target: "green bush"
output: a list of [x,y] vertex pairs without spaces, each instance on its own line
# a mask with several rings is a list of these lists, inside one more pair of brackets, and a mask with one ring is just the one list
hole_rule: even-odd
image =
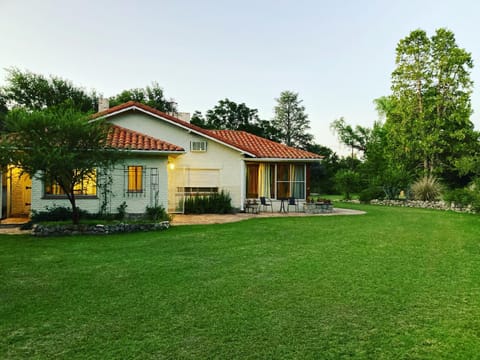
[[203,196],[190,196],[185,199],[185,203],[184,214],[196,214],[211,213],[222,214],[231,213],[232,211],[231,199],[230,195],[222,190],[221,192]]
[[411,174],[402,166],[391,166],[386,168],[383,172],[379,181],[379,184],[381,184],[385,194],[385,198],[391,200],[398,199],[401,192],[403,190],[407,192],[407,199],[409,196],[408,191],[412,178]]
[[117,214],[115,214],[115,219],[121,221],[125,219],[126,215],[126,209],[128,206],[124,200],[117,208]]
[[370,187],[363,190],[359,193],[359,198],[360,202],[364,203],[368,203],[372,200],[377,199],[384,199],[385,195],[385,193],[381,187]]
[[480,193],[474,188],[461,188],[459,189],[455,189],[445,193],[443,196],[443,200],[458,207],[464,208],[470,205],[475,212],[480,212]]
[[360,183],[360,174],[352,170],[347,170],[343,169],[338,171],[335,175],[335,182],[337,190],[344,194],[345,199],[347,200],[351,199],[351,193],[357,191]]
[[[47,206],[45,211],[37,211],[33,210],[31,217],[32,221],[36,222],[47,221],[65,221],[72,220],[72,209],[67,207],[58,206],[52,207]],[[79,213],[80,219],[89,219],[95,216],[89,213],[85,210],[79,209]]]
[[414,199],[418,200],[427,201],[433,201],[438,199],[441,193],[441,186],[437,179],[433,176],[425,176],[412,184],[411,189]]
[[171,218],[168,214],[163,206],[159,205],[155,206],[151,206],[153,207],[146,206],[146,217],[148,220],[152,220],[157,222],[164,221],[171,221]]

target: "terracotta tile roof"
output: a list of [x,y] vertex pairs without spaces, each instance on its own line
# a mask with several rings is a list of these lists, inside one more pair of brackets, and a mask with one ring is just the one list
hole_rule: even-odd
[[125,103],[112,107],[104,111],[94,114],[91,118],[96,118],[110,115],[117,112],[131,108],[133,109],[134,107],[139,108],[145,111],[156,115],[171,121],[181,126],[186,127],[200,133],[206,134],[207,130],[177,118],[166,113],[160,111],[147,105],[133,101],[130,101]]
[[208,137],[231,146],[239,150],[260,158],[308,159],[319,159],[324,158],[319,155],[284,145],[243,131],[225,130],[207,130],[177,118],[146,105],[134,101],[130,101],[110,108],[92,116],[96,118],[111,115],[123,111],[127,111],[131,108],[139,108],[146,112],[159,116],[185,128],[192,130],[198,134],[202,134]]
[[212,135],[238,148],[255,155],[256,157],[263,158],[297,159],[319,159],[323,158],[322,156],[306,151],[284,145],[243,131],[225,130],[208,130]]
[[183,148],[141,133],[115,125],[113,125],[108,134],[108,144],[118,149],[138,150],[147,151],[155,151],[178,152],[184,152]]

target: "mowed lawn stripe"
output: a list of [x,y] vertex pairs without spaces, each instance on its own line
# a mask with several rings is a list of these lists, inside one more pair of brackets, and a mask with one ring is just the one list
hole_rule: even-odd
[[480,350],[480,223],[477,216],[425,210],[351,205],[368,212],[361,216],[278,218],[260,218],[230,224],[183,226],[155,233],[40,239],[23,236],[0,236],[0,358],[333,358],[474,358]]

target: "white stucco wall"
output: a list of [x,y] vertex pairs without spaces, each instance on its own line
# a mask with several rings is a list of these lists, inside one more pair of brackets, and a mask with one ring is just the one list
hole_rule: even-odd
[[[161,120],[138,111],[130,111],[115,116],[108,119],[114,124],[140,132],[182,147],[185,149],[186,153],[175,158],[170,158],[177,172],[181,169],[215,169],[219,171],[219,190],[223,190],[229,193],[232,199],[232,206],[240,208],[242,203],[242,198],[241,193],[243,184],[242,177],[243,157],[240,152],[217,142],[195,134],[187,130]],[[207,152],[190,152],[190,142],[207,140]],[[169,191],[176,191],[175,184],[171,184]],[[183,186],[189,186],[185,182]]]
[[[152,191],[150,185],[150,173],[148,169],[157,167],[159,180],[158,187],[158,204],[167,209],[167,196],[168,192],[167,173],[167,158],[156,156],[130,156],[129,158],[118,164],[112,172],[111,196],[109,196],[108,207],[109,212],[114,213],[118,212],[118,207],[125,201],[127,205],[126,212],[132,214],[139,214],[144,213],[147,205],[150,206],[154,205],[155,199],[155,195]],[[65,198],[49,198],[44,196],[44,190],[43,183],[37,179],[32,179],[32,210],[39,211],[43,211],[48,207],[52,207],[61,206],[70,207],[70,202]],[[129,194],[126,190],[126,177],[124,169],[129,165],[142,166],[147,168],[144,192],[140,194]],[[77,203],[80,208],[91,213],[96,213],[100,210],[102,203],[102,194],[101,187],[97,187],[97,196],[94,198],[77,198]]]
[[[126,213],[144,213],[146,205],[152,205],[153,195],[150,190],[149,183],[150,179],[146,179],[146,192],[142,194],[126,194],[124,167],[130,165],[140,165],[149,168],[158,168],[159,178],[159,192],[158,197],[159,203],[167,209],[172,208],[172,203],[169,207],[169,195],[177,191],[178,182],[168,181],[173,171],[178,175],[190,170],[213,170],[218,171],[218,188],[229,193],[232,199],[232,206],[240,208],[242,204],[242,190],[244,186],[244,169],[243,156],[239,151],[174,125],[139,111],[129,111],[107,119],[112,123],[160,139],[184,148],[187,153],[176,156],[156,155],[145,156],[131,155],[122,163],[117,165],[113,173],[112,195],[109,200],[109,212],[114,213],[118,212],[117,208],[125,201],[127,205]],[[46,207],[63,206],[70,207],[69,199],[49,198],[44,197],[43,184],[35,178],[32,182],[32,210],[43,211]],[[80,208],[94,213],[99,212],[102,202],[101,188],[97,188],[97,197],[85,199],[78,198],[77,203]],[[207,152],[190,152],[190,141],[207,141]],[[186,179],[181,181],[183,186],[191,186]],[[168,162],[174,166],[175,170],[169,169]]]

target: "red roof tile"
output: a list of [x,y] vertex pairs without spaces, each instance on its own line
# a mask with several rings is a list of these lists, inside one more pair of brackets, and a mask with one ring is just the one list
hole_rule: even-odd
[[254,155],[261,158],[297,159],[319,159],[323,158],[322,156],[309,152],[284,145],[243,131],[225,130],[208,130],[208,132],[217,138],[221,139],[225,142]]
[[178,152],[184,152],[183,148],[155,138],[138,132],[115,125],[113,125],[108,134],[108,143],[109,145],[118,149],[138,150],[147,151],[155,151]]
[[130,101],[120,105],[115,106],[97,114],[93,115],[93,118],[101,117],[111,115],[122,111],[137,108],[141,109],[146,112],[154,114],[185,128],[190,129],[198,133],[214,139],[218,141],[229,145],[237,149],[259,158],[307,159],[319,159],[324,158],[319,155],[284,145],[243,131],[223,130],[208,130],[179,119],[146,105],[134,101]]
[[95,114],[91,117],[96,118],[106,116],[119,112],[123,110],[129,110],[129,108],[138,108],[166,119],[179,125],[191,129],[200,133],[206,134],[207,130],[177,118],[166,113],[160,111],[147,105],[133,101],[130,101],[125,103],[112,107],[104,111]]

